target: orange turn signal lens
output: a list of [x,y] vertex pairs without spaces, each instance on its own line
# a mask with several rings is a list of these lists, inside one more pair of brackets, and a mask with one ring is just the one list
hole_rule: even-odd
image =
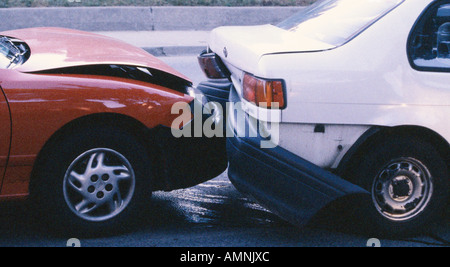
[[260,107],[267,108],[281,109],[285,108],[284,82],[280,80],[268,80],[255,77],[249,74],[245,74],[243,81],[243,95],[244,99]]

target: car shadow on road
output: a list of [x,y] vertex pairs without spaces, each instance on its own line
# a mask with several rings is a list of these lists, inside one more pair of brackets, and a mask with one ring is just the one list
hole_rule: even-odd
[[35,220],[30,216],[30,212],[27,201],[15,201],[11,202],[4,202],[0,203],[0,246],[27,246],[26,240],[32,239],[45,239],[45,234],[41,230]]
[[335,201],[320,211],[309,223],[307,227],[317,228],[333,232],[338,232],[346,234],[363,236],[369,239],[375,237],[386,240],[407,242],[410,244],[438,246],[450,246],[449,240],[450,236],[450,211],[445,208],[440,221],[428,225],[422,230],[412,233],[389,233],[383,232],[374,227],[372,222],[368,220],[367,211],[371,202],[370,196],[358,195],[353,195]]
[[[226,177],[222,176],[192,188],[170,192],[158,192],[154,194],[153,199],[139,217],[132,221],[130,225],[117,230],[117,232],[100,233],[90,238],[108,237],[139,232],[164,234],[173,230],[189,233],[190,229],[235,229],[239,231],[247,229],[262,229],[276,235],[270,235],[267,239],[293,245],[300,244],[301,238],[310,237],[315,233],[337,235],[354,236],[359,239],[376,237],[394,240],[402,240],[428,245],[447,245],[449,224],[448,223],[448,213],[446,222],[440,222],[436,227],[429,227],[427,232],[421,235],[403,238],[375,235],[366,228],[368,222],[361,221],[361,217],[354,216],[354,210],[350,208],[361,204],[361,199],[343,199],[323,209],[306,227],[300,228],[293,226],[238,192],[231,184]],[[0,246],[28,246],[30,242],[38,240],[40,245],[44,246],[53,244],[55,238],[69,238],[73,236],[69,229],[65,232],[56,234],[35,219],[30,211],[26,202],[2,202],[0,206]]]

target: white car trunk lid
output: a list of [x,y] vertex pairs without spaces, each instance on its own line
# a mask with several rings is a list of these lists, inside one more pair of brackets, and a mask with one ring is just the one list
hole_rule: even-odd
[[260,26],[226,27],[221,27],[212,31],[210,42],[210,49],[219,55],[225,62],[238,68],[254,74],[258,72],[258,63],[261,57],[268,54],[304,52],[311,52],[327,50],[335,48],[335,46],[300,35],[302,34],[287,31],[272,25],[262,25]]

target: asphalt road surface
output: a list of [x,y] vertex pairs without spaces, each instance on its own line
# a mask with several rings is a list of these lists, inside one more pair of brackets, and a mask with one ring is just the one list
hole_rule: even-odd
[[[29,215],[26,203],[21,202],[9,203],[0,203],[0,246],[39,246],[64,247],[70,238],[77,238],[84,247],[123,246],[168,247],[303,247],[318,246],[323,247],[350,246],[365,247],[369,239],[378,238],[382,247],[448,246],[450,238],[450,224],[448,218],[428,227],[422,235],[400,238],[380,237],[357,230],[353,226],[354,222],[333,211],[325,212],[305,228],[297,228],[287,223],[238,192],[232,185],[225,174],[193,188],[168,192],[159,192],[154,194],[153,200],[139,223],[131,229],[117,233],[109,233],[105,236],[86,238],[74,236],[68,228],[66,233],[52,234],[34,221]],[[187,56],[185,57],[167,57],[162,59],[198,83],[204,79],[197,66],[195,57]]]

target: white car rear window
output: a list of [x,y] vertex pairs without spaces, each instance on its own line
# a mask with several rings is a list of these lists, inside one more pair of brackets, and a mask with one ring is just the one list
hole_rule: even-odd
[[339,46],[344,44],[376,21],[402,3],[405,0],[320,0],[279,24],[278,27],[310,37],[332,45]]

